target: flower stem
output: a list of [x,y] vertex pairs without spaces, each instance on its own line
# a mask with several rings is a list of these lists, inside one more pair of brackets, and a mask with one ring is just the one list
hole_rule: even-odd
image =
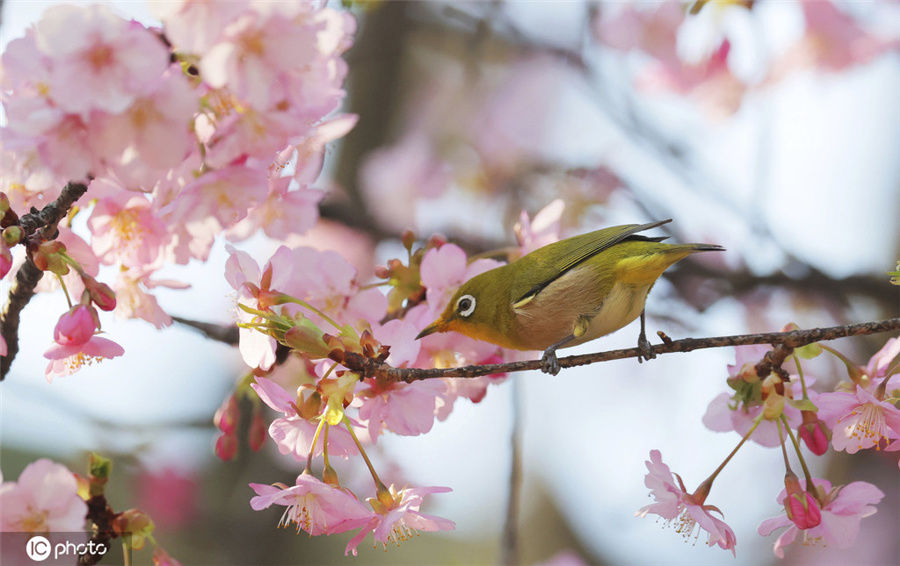
[[343,422],[347,428],[360,453],[366,464],[373,478],[376,487],[376,491],[382,491],[387,489],[377,474],[361,443],[353,430],[348,418],[345,415]]
[[802,369],[801,363],[799,357],[795,354],[792,355],[798,371],[799,376],[802,389],[803,396],[803,400],[808,400],[808,395],[805,380]]
[[783,430],[781,421],[779,418],[776,423],[778,429],[780,442],[785,466],[786,472],[792,472],[787,454]]
[[71,298],[62,276],[58,274],[55,274],[58,280],[63,291],[69,307],[71,309],[73,305]]
[[[803,456],[798,442],[788,425],[786,417],[782,414],[780,418],[784,425],[784,428],[790,439],[793,445],[804,473],[805,479],[806,479],[807,491],[815,492],[811,474]],[[820,500],[820,504],[824,505]]]
[[283,303],[294,303],[299,305],[318,315],[324,320],[330,324],[339,331],[341,330],[341,326],[320,310],[306,302],[287,295],[283,295],[284,299]]
[[706,484],[711,484],[728,463],[753,433],[759,425],[761,421],[761,414],[754,422],[751,428],[744,436],[736,446],[720,465],[716,469],[703,483]]
[[311,464],[314,456],[314,452],[315,448],[319,435],[326,423],[325,419],[321,418],[314,435],[307,458],[307,462],[304,471],[308,473],[311,471]]

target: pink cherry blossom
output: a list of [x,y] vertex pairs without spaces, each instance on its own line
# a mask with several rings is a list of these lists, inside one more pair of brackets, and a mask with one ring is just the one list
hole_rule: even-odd
[[168,65],[169,59],[168,51],[162,41],[142,25],[121,19],[108,8],[100,5],[82,6],[63,4],[48,9],[35,27],[35,40],[40,51],[50,58],[49,91],[55,103],[66,112],[79,113],[85,117],[92,109],[115,114],[124,111],[137,97],[153,90]]
[[302,234],[311,228],[318,219],[318,203],[323,198],[325,193],[319,190],[304,188],[288,190],[292,180],[289,176],[269,179],[269,194],[261,204],[249,210],[246,218],[235,225],[228,233],[229,239],[245,239],[261,228],[266,235],[274,239],[283,240],[293,234]]
[[819,408],[819,416],[832,430],[832,444],[836,451],[845,450],[852,455],[862,449],[881,447],[883,441],[889,441],[900,437],[900,411],[889,401],[877,399],[872,393],[859,386],[855,386],[854,392],[839,392],[823,393],[817,397],[816,402]]
[[345,555],[350,554],[357,555],[357,547],[371,531],[375,540],[385,545],[389,542],[397,544],[409,539],[420,531],[433,532],[443,530],[455,530],[455,523],[449,520],[419,512],[426,495],[434,493],[443,493],[451,491],[450,487],[436,487],[407,488],[397,492],[392,484],[389,491],[393,500],[390,505],[383,504],[380,500],[373,498],[369,500],[377,512],[350,541],[345,550]]
[[124,349],[113,341],[94,335],[85,343],[75,346],[63,346],[55,343],[44,353],[44,357],[51,360],[45,371],[46,381],[51,382],[54,377],[60,377],[73,374],[84,366],[99,362],[105,359],[114,358],[124,354]]
[[294,524],[298,533],[301,529],[313,536],[338,533],[357,528],[373,519],[374,515],[371,509],[362,503],[348,491],[331,486],[309,474],[303,473],[298,476],[294,486],[270,485],[252,483],[248,485],[258,494],[250,500],[251,507],[257,511],[267,508],[273,504],[287,507],[278,524],[279,528]]
[[59,319],[54,329],[54,339],[56,343],[62,346],[79,346],[85,343],[93,336],[97,326],[97,322],[96,313],[92,311],[91,307],[79,304],[74,307],[62,315]]
[[560,237],[560,223],[562,214],[565,208],[565,202],[561,199],[555,199],[538,212],[532,220],[524,210],[514,228],[521,255],[524,255],[548,244],[558,241]]
[[631,5],[625,6],[611,18],[598,18],[595,22],[594,31],[599,41],[614,48],[625,51],[638,49],[661,61],[677,61],[677,52],[676,48],[678,31],[685,17],[685,11],[677,1],[669,0],[653,5],[648,9],[639,5]]
[[164,25],[166,36],[178,51],[197,54],[206,52],[219,38],[228,24],[235,20],[249,5],[245,0],[232,0],[226,3],[214,2],[199,2],[188,0],[173,0],[165,2],[150,2],[147,7]]
[[702,501],[697,501],[695,496],[687,493],[679,476],[674,475],[678,480],[677,485],[667,464],[662,463],[660,450],[652,450],[650,454],[651,459],[645,463],[649,471],[645,477],[645,484],[650,490],[655,502],[640,509],[635,516],[645,517],[649,513],[657,514],[669,524],[674,524],[675,531],[688,540],[695,532],[698,538],[703,530],[708,532],[707,545],[711,546],[715,544],[724,549],[730,549],[734,555],[736,539],[733,531],[725,522],[713,516],[712,512],[721,513],[715,506],[704,505]]
[[154,91],[138,98],[122,113],[100,115],[94,123],[92,130],[95,136],[92,142],[97,151],[103,154],[120,177],[126,177],[144,185],[152,185],[155,179],[162,171],[178,166],[196,146],[197,141],[190,129],[192,118],[198,107],[198,97],[179,67],[173,65],[161,78]]
[[[820,543],[834,545],[838,548],[850,548],[859,533],[861,519],[873,515],[877,511],[874,506],[884,497],[884,493],[873,485],[862,481],[853,482],[844,486],[832,489],[831,483],[823,479],[814,479],[814,485],[824,495],[826,503],[821,509],[821,522],[816,526],[802,531],[804,544]],[[764,520],[758,527],[758,531],[761,536],[767,536],[779,528],[788,527],[775,542],[774,553],[780,558],[784,558],[784,548],[795,540],[800,530],[785,514]],[[786,497],[786,490],[782,490],[777,499],[779,504],[783,504]],[[806,490],[806,481],[801,479],[802,488]]]
[[139,318],[151,323],[158,329],[172,324],[172,319],[160,306],[155,296],[149,292],[158,287],[163,287],[173,289],[185,289],[191,286],[187,283],[171,280],[152,280],[149,273],[137,276],[130,271],[121,273],[113,286],[117,300],[115,311],[118,316],[125,318]]
[[[263,377],[258,377],[251,386],[265,404],[283,416],[272,421],[268,428],[269,435],[273,440],[281,454],[290,454],[299,462],[305,462],[309,454],[318,424],[300,416],[297,407],[298,400],[275,382]],[[330,456],[348,457],[357,453],[355,443],[347,430],[342,426],[333,426],[329,428],[328,443],[328,451]],[[323,454],[324,439],[319,437],[313,457]]]
[[865,373],[871,378],[879,378],[886,377],[886,373],[892,363],[900,353],[900,338],[895,337],[889,339],[881,349],[872,356],[865,369]]
[[365,381],[369,387],[357,391],[356,399],[359,404],[359,419],[367,425],[371,439],[377,438],[384,429],[400,435],[413,436],[430,432],[434,422],[437,398],[445,392],[446,386],[441,380],[426,380],[408,384],[401,383],[381,384],[376,379],[369,379]]
[[154,214],[150,202],[145,196],[121,190],[113,196],[102,198],[96,204],[88,222],[92,235],[92,248],[103,263],[150,270],[161,266],[166,257],[163,253],[171,237],[164,222]]
[[255,108],[264,109],[287,97],[288,73],[292,68],[310,63],[316,55],[316,28],[312,26],[299,26],[292,22],[293,14],[283,14],[273,10],[267,14],[254,11],[246,11],[227,27],[219,42],[203,53],[199,66],[204,80],[215,88],[228,87],[231,92]]
[[46,459],[39,459],[26,466],[16,482],[4,483],[0,491],[0,531],[37,533],[82,531],[88,506],[79,496],[77,483],[74,475],[66,467]]

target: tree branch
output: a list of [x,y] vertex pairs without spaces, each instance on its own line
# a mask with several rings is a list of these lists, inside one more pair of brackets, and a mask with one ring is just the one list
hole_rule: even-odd
[[[664,340],[664,344],[654,345],[653,349],[656,354],[687,352],[699,349],[758,344],[781,345],[794,348],[820,341],[852,336],[872,334],[900,330],[900,317],[890,319],[849,325],[784,332],[777,332],[675,340]],[[448,377],[460,377],[469,378],[494,374],[541,369],[541,360],[522,361],[494,364],[476,365],[445,369],[395,368],[371,358],[367,358],[359,354],[337,350],[332,353],[331,358],[353,371],[359,372],[365,377],[376,377],[390,381],[400,381],[411,383],[419,380]],[[564,357],[559,359],[560,367],[565,368],[618,359],[637,357],[640,349],[631,348]]]
[[[21,312],[35,294],[35,289],[43,274],[30,259],[26,259],[16,274],[14,285],[10,287],[9,298],[0,315],[0,332],[7,345],[7,355],[0,358],[0,382],[5,378],[19,349],[18,340],[18,331]],[[84,183],[69,182],[63,189],[59,197],[39,211],[33,208],[31,212],[18,219],[26,239],[39,230],[43,231],[43,236],[49,240],[57,236],[57,223],[65,217],[71,207],[88,189]]]

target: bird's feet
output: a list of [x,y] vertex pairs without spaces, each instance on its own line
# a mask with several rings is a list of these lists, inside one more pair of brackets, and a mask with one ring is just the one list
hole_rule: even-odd
[[555,348],[551,347],[546,349],[543,354],[541,360],[541,369],[544,373],[548,373],[552,375],[557,375],[560,370],[559,362],[555,352]]
[[638,339],[638,347],[639,353],[637,358],[640,364],[645,360],[655,359],[656,355],[652,346],[644,333],[642,331]]

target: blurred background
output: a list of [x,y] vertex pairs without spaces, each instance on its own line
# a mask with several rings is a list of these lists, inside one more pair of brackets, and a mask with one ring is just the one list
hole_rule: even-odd
[[[886,274],[897,266],[900,206],[900,7],[896,2],[711,1],[694,7],[676,2],[353,2],[360,27],[348,60],[346,111],[360,116],[355,130],[331,148],[319,186],[329,190],[317,227],[293,245],[335,246],[364,273],[404,253],[398,235],[410,227],[422,238],[438,232],[473,254],[513,244],[513,225],[523,210],[533,215],[558,198],[565,204],[559,221],[563,237],[615,224],[675,218],[662,229],[675,240],[721,243],[729,252],[683,261],[656,285],[647,304],[649,336],[661,329],[674,338],[779,330],[790,321],[807,328],[898,316],[900,295]],[[523,471],[519,532],[521,562],[571,564],[892,564],[900,554],[900,494],[896,453],[829,454],[813,460],[814,473],[839,484],[866,479],[886,491],[876,516],[864,520],[858,542],[850,552],[796,544],[781,562],[772,555],[773,539],[755,534],[760,520],[784,512],[774,499],[782,487],[781,452],[748,444],[718,478],[707,502],[719,507],[737,535],[737,557],[680,536],[654,519],[634,519],[635,510],[648,503],[644,462],[654,447],[691,490],[710,474],[739,440],[739,435],[710,432],[700,421],[710,400],[723,391],[732,349],[663,356],[640,366],[633,358],[568,370],[556,377],[526,372],[493,387],[479,404],[463,402],[425,437],[386,437],[374,450],[387,479],[453,487],[453,494],[434,496],[424,510],[456,521],[455,533],[422,536],[386,551],[360,546],[359,564],[489,564],[498,561],[508,493],[513,415],[518,411]],[[341,564],[348,535],[312,538],[276,528],[281,510],[250,511],[248,482],[290,482],[299,470],[269,444],[257,455],[243,445],[236,461],[222,464],[213,454],[213,413],[245,370],[236,350],[176,324],[159,332],[144,322],[103,320],[127,354],[48,385],[43,376],[43,356],[62,297],[45,293],[31,302],[22,318],[21,351],[0,391],[0,468],[12,480],[33,459],[46,456],[83,472],[88,449],[113,458],[116,467],[108,496],[114,507],[140,506],[156,520],[158,541],[185,564]],[[172,315],[222,324],[233,322],[233,296],[223,279],[225,244],[219,241],[207,263],[168,268],[160,275],[193,283],[188,291],[159,290],[160,304]],[[2,44],[20,35],[50,3],[5,1],[2,5]],[[889,336],[837,340],[832,344],[862,366]],[[636,324],[566,354],[634,346],[638,329]],[[846,374],[823,356],[807,368],[827,388]],[[278,244],[255,237],[240,246],[264,259]],[[152,23],[140,3],[113,3],[120,14]],[[366,479],[353,460],[340,472]],[[137,564],[150,562],[148,552],[136,554]]]

